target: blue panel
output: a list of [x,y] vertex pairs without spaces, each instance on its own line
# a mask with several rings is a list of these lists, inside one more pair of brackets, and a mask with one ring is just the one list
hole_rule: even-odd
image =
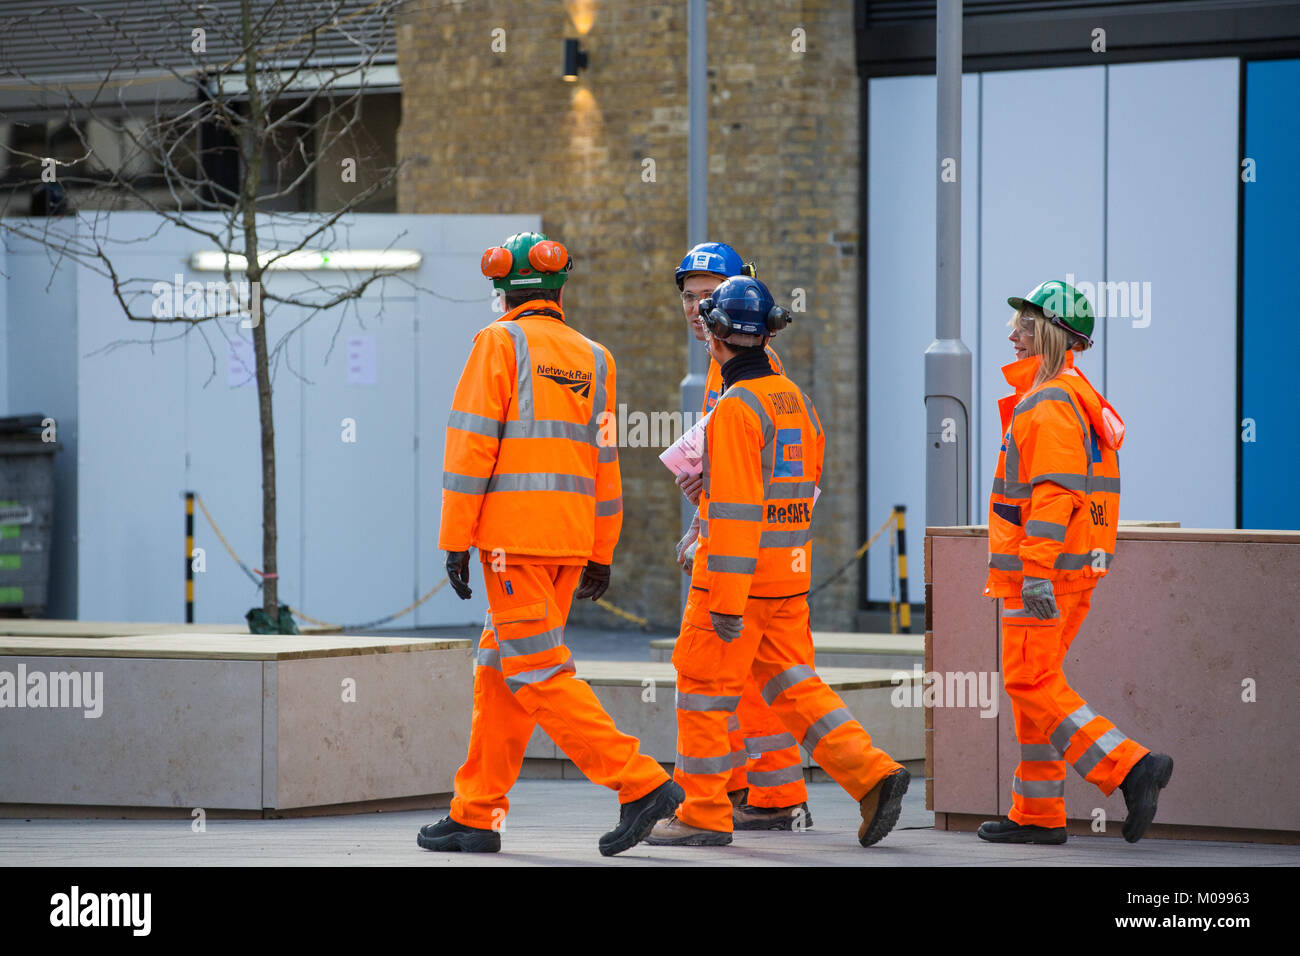
[[1300,258],[1300,178],[1296,174],[1296,157],[1300,155],[1300,107],[1295,96],[1300,87],[1300,60],[1249,62],[1246,80],[1246,157],[1255,162],[1255,181],[1245,184],[1243,298],[1242,417],[1254,421],[1254,441],[1242,442],[1242,528],[1300,529],[1300,496],[1296,496],[1296,473],[1300,463],[1300,434],[1295,427],[1290,342],[1296,321],[1289,295],[1278,293],[1293,284]]

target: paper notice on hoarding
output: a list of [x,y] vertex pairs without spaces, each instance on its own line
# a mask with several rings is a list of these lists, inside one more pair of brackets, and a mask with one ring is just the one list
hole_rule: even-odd
[[710,415],[705,415],[682,434],[680,438],[665,450],[659,457],[666,467],[676,475],[699,476],[702,472],[702,463],[705,444],[705,427]]

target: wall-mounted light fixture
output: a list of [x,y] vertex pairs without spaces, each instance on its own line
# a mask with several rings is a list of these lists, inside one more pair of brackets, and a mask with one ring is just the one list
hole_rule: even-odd
[[[276,250],[263,251],[258,257],[264,268],[276,270],[311,271],[330,270],[381,271],[398,271],[418,269],[422,260],[422,254],[414,250],[319,250],[303,249],[286,254]],[[228,265],[231,271],[242,272],[247,266],[247,258],[238,254],[227,254],[218,250],[204,250],[191,253],[190,267],[197,271],[223,271]]]
[[586,69],[588,65],[588,52],[581,49],[579,40],[575,38],[565,39],[564,56],[564,66],[563,79],[567,82],[573,82],[577,80],[579,71]]

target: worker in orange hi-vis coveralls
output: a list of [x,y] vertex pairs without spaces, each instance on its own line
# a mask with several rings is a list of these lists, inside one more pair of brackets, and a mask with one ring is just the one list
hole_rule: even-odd
[[[812,826],[799,746],[762,697],[751,675],[746,679],[740,702],[728,723],[734,767],[726,788],[733,807],[733,829],[808,829]],[[704,242],[688,251],[675,271],[675,280],[682,299],[684,314],[697,341],[704,343],[706,335],[698,310],[698,301],[712,293],[725,278],[742,275],[757,277],[753,263],[745,263],[733,248],[724,243]],[[685,573],[691,574],[699,529],[698,510],[687,532],[677,546],[677,560]],[[721,365],[711,357],[701,414],[709,414],[723,391]],[[676,481],[691,504],[698,505],[703,476],[680,476]],[[771,367],[777,374],[785,374],[779,357],[769,343],[765,350]]]
[[528,741],[538,723],[588,778],[617,792],[621,807],[619,824],[599,839],[600,854],[611,856],[640,842],[660,817],[676,808],[684,794],[653,758],[641,753],[637,739],[619,731],[588,685],[577,678],[563,630],[573,598],[598,600],[608,586],[611,560],[622,524],[621,483],[616,446],[605,441],[615,406],[615,366],[610,352],[565,324],[561,291],[572,264],[565,247],[537,233],[522,233],[484,252],[481,269],[505,295],[506,315],[479,332],[455,392],[446,437],[439,546],[447,552],[448,577],[460,598],[469,599],[469,548],[480,552],[490,611],[476,653],[473,715],[467,760],[457,771],[449,817],[421,829],[417,843],[426,849],[490,852],[500,849],[500,831]]
[[988,596],[1001,599],[1003,681],[1011,700],[1021,756],[1012,781],[1012,807],[1006,820],[982,823],[977,835],[990,842],[1063,844],[1067,838],[1064,793],[1067,763],[1106,795],[1121,787],[1128,812],[1121,832],[1130,843],[1141,839],[1155,816],[1159,792],[1170,780],[1174,761],[1169,756],[1151,752],[1096,712],[1067,684],[1062,667],[1067,652],[1089,609],[1093,588],[1106,573],[1115,551],[1120,484],[1117,452],[1124,438],[1124,422],[1073,363],[1073,352],[1091,347],[1094,316],[1088,299],[1067,283],[1049,280],[1025,296],[1007,299],[1016,312],[1009,323],[1017,360],[1002,370],[1015,393],[999,400],[1003,438],[990,500]]
[[726,790],[733,763],[726,723],[740,701],[747,675],[752,675],[762,696],[794,739],[860,804],[859,842],[867,847],[881,840],[896,824],[910,777],[907,770],[876,746],[839,697],[815,674],[807,597],[810,584],[812,510],[816,487],[821,475],[825,438],[813,404],[788,377],[773,372],[763,347],[769,335],[789,322],[788,312],[775,306],[768,290],[755,278],[734,276],[701,303],[712,355],[721,363],[725,389],[707,423],[704,446],[704,482],[700,500],[701,523],[690,593],[672,659],[677,675],[678,752],[674,776],[686,793],[677,814],[658,823],[646,841],[653,845],[724,845],[732,842],[733,814]]

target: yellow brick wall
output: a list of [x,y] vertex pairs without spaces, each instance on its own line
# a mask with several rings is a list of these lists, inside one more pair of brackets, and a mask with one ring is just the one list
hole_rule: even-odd
[[[577,267],[565,291],[566,311],[573,326],[608,346],[618,362],[619,402],[646,413],[679,408],[679,384],[687,365],[685,326],[671,273],[687,248],[687,3],[683,0],[530,0],[526,3],[424,0],[408,5],[397,32],[404,105],[397,154],[408,163],[398,183],[399,213],[541,213],[544,232],[567,243]],[[758,262],[759,274],[783,305],[802,288],[807,310],[774,341],[791,376],[813,397],[828,433],[827,469],[815,524],[814,583],[849,557],[859,543],[857,259],[858,104],[851,3],[825,0],[710,0],[709,234]],[[679,495],[654,448],[621,448],[626,516],[608,599],[634,613],[675,626],[681,575],[672,557],[679,530]],[[850,628],[858,600],[857,574],[852,571],[814,602],[815,628]],[[576,84],[560,80],[564,37],[580,35],[591,62]],[[575,613],[575,622],[621,626],[619,621],[594,608]],[[803,31],[804,53],[792,51],[796,28]]]

